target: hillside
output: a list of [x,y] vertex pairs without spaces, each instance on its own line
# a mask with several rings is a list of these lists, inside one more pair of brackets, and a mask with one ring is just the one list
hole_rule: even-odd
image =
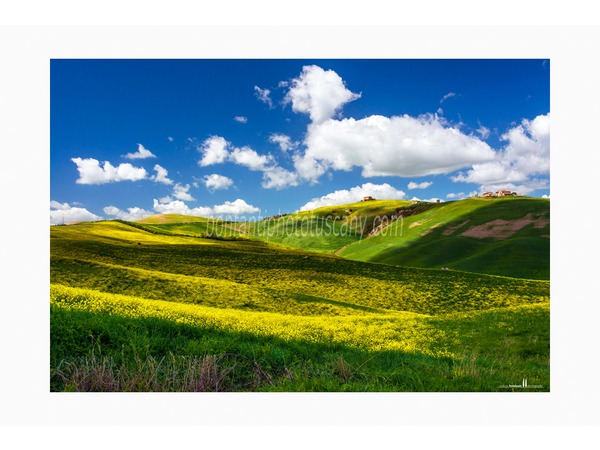
[[474,198],[453,202],[441,203],[421,213],[411,215],[391,225],[388,231],[348,245],[339,254],[350,259],[416,267],[440,268],[445,267],[461,270],[522,278],[549,279],[550,263],[550,201],[545,199],[521,198],[489,199]]
[[360,202],[336,206],[324,207],[309,211],[299,212],[279,217],[270,218],[260,222],[248,223],[245,230],[250,237],[270,243],[292,248],[297,248],[320,252],[333,253],[345,246],[364,239],[370,230],[374,228],[376,218],[388,214],[392,214],[399,208],[410,205],[410,201],[378,200],[379,201]]
[[524,280],[463,272],[400,267],[350,260],[338,256],[284,248],[257,241],[227,241],[156,233],[138,224],[108,221],[51,228],[51,390],[237,390],[466,391],[495,390],[512,380],[520,381],[526,372],[531,384],[537,383],[549,390],[549,282]]
[[520,198],[476,198],[440,203],[415,202],[398,200],[380,200],[333,206],[266,219],[262,221],[237,224],[202,221],[195,224],[184,216],[151,219],[155,230],[184,235],[207,236],[209,225],[216,235],[239,237],[243,236],[284,247],[338,255],[348,259],[422,268],[447,268],[465,271],[531,279],[549,279],[550,263],[550,201],[546,199]]

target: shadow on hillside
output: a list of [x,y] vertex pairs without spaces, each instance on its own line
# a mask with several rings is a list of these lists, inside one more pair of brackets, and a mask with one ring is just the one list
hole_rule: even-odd
[[[112,315],[68,310],[51,307],[51,391],[315,391],[444,392],[493,391],[512,374],[500,370],[493,358],[491,363],[473,353],[465,356],[436,358],[416,352],[410,353],[395,351],[371,352],[333,343],[316,343],[299,340],[287,341],[273,337],[261,337],[247,333],[231,332],[185,325],[154,318],[126,318]],[[521,369],[518,365],[510,370]]]
[[[378,253],[371,261],[397,265],[426,268],[452,268],[465,271],[522,278],[548,280],[550,275],[550,245],[549,202],[529,199],[493,199],[475,210],[464,214],[441,226],[427,230],[420,238],[402,247],[397,246]],[[549,222],[543,226],[538,223],[530,223],[517,230],[510,236],[503,238],[494,235],[492,230],[480,238],[463,235],[467,230],[477,226],[487,227],[490,222],[500,219],[504,221],[515,221],[529,215],[546,218]]]

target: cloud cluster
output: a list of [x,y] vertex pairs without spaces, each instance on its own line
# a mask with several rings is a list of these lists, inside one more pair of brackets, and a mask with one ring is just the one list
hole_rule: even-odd
[[[451,174],[451,181],[478,184],[481,192],[508,189],[524,194],[549,187],[549,168],[550,114],[541,115],[531,120],[524,119],[500,137],[505,144],[501,150],[493,150],[484,140],[490,136],[490,129],[481,124],[469,134],[461,131],[461,125],[453,125],[440,115],[428,114],[416,117],[372,115],[358,119],[341,117],[343,106],[362,97],[347,88],[344,81],[336,72],[308,64],[295,79],[279,83],[278,88],[286,90],[282,105],[290,104],[293,112],[309,115],[311,121],[301,143],[282,133],[271,133],[267,140],[279,148],[278,156],[293,163],[293,170],[281,167],[273,154],[261,154],[248,146],[236,147],[223,137],[213,135],[196,147],[201,155],[197,165],[204,167],[225,163],[232,163],[262,174],[262,187],[266,189],[281,189],[307,182],[316,184],[321,177],[334,171],[350,171],[359,168],[363,177],[393,176],[406,178]],[[96,185],[115,182],[149,179],[159,184],[174,185],[166,169],[158,164],[154,165],[154,174],[150,176],[145,168],[126,163],[114,166],[108,161],[101,162],[93,158],[72,158],[79,173],[78,184]],[[171,195],[154,201],[154,211],[161,213],[173,213],[201,216],[239,215],[260,212],[257,208],[240,199],[219,205],[190,208],[183,202],[194,201],[188,184],[175,183]],[[403,199],[407,194],[388,184],[365,183],[350,189],[335,191],[306,203],[299,210],[308,210],[323,206],[355,202],[368,195],[382,199]],[[51,223],[102,219],[83,208],[74,207],[66,203],[51,202]],[[196,189],[201,181],[209,191],[225,190],[234,185],[233,179],[214,173],[194,181]],[[125,211],[112,205],[104,208],[104,214],[128,220],[135,220],[153,213],[140,208],[129,208]],[[139,143],[137,151],[121,156],[131,160],[157,157]],[[260,101],[273,108],[270,90],[254,86],[255,95]],[[411,180],[407,185],[408,189],[426,189],[434,183],[430,181],[417,182]],[[447,199],[465,198],[466,193],[448,193]],[[440,99],[440,105],[458,94],[449,92]],[[247,116],[234,116],[236,122],[247,123]]]
[[261,155],[247,145],[240,148],[234,147],[231,143],[221,136],[211,136],[202,143],[197,149],[202,154],[202,158],[199,160],[198,164],[203,167],[226,162],[232,162],[236,164],[244,166],[254,171],[259,171],[264,170],[266,166],[274,161],[271,155]]
[[93,185],[124,181],[137,181],[147,178],[148,174],[144,168],[135,167],[128,163],[123,163],[116,167],[106,160],[101,167],[99,161],[93,158],[87,158],[83,159],[78,157],[71,159],[77,166],[79,177],[76,181],[77,184],[88,184]]
[[221,136],[211,136],[200,145],[197,150],[203,155],[198,163],[202,167],[220,163],[229,162],[246,167],[253,171],[259,171],[263,172],[263,178],[262,187],[266,189],[282,189],[289,186],[294,186],[298,184],[298,178],[296,174],[280,167],[273,156],[269,154],[268,155],[260,154],[248,146],[244,146],[240,148],[235,147]]
[[300,211],[306,211],[325,206],[333,206],[341,204],[352,203],[360,201],[366,196],[371,196],[376,199],[403,199],[406,194],[401,190],[396,189],[387,183],[381,184],[366,183],[361,186],[355,186],[348,190],[339,190],[325,195],[319,198],[312,199],[311,201],[300,207]]
[[[360,95],[349,90],[342,79],[336,72],[312,65],[305,66],[297,77],[280,86],[288,89],[283,102],[291,104],[293,111],[308,114],[312,121],[306,132],[302,148],[287,135],[275,132],[269,136],[269,142],[278,145],[282,152],[290,152],[294,167],[293,171],[280,167],[272,155],[262,155],[248,147],[235,148],[221,136],[213,136],[205,141],[200,149],[203,154],[199,164],[203,166],[229,161],[263,173],[263,187],[278,189],[298,185],[303,182],[317,183],[320,177],[330,171],[349,171],[359,167],[363,177],[393,176],[410,177],[445,174],[471,168],[467,173],[459,173],[452,180],[476,183],[489,187],[498,186],[507,187],[528,181],[526,190],[543,184],[529,178],[536,173],[543,173],[548,165],[547,140],[549,130],[542,116],[531,121],[525,121],[501,137],[509,143],[503,151],[497,153],[485,141],[491,131],[482,124],[472,135],[461,131],[460,125],[453,125],[435,113],[413,117],[406,115],[389,117],[374,115],[360,119],[350,118],[339,119],[335,117],[346,103],[358,99]],[[266,102],[271,91],[254,86],[257,96]],[[411,182],[408,189],[426,189],[430,182],[419,183]],[[449,91],[439,102],[443,103],[458,94]]]
[[183,201],[177,200],[166,202],[154,199],[153,202],[153,207],[156,212],[163,214],[178,214],[194,216],[207,217],[237,216],[247,214],[254,214],[259,212],[260,210],[241,199],[237,199],[234,201],[227,201],[222,204],[210,207],[204,206],[193,208],[189,208]]
[[122,156],[125,158],[130,159],[137,159],[156,158],[156,157],[150,150],[146,149],[143,145],[138,143],[138,151],[134,153],[128,153]]
[[126,212],[114,206],[108,206],[102,209],[104,213],[109,216],[113,216],[119,219],[127,221],[134,221],[153,215],[154,213],[150,211],[145,210],[141,208],[135,207],[128,208]]
[[318,66],[314,65],[309,66],[304,66],[300,75],[291,81],[291,85],[284,99],[284,104],[291,103],[293,112],[305,113],[309,115],[313,123],[321,123],[333,117],[341,108],[344,104],[357,99],[362,95],[354,93],[347,89],[344,82],[340,76],[332,70],[325,70]]
[[84,208],[71,206],[67,203],[60,203],[56,201],[50,201],[50,224],[55,225],[72,223],[73,222],[78,222],[102,220],[102,217],[96,215]]
[[[479,184],[482,191],[495,191],[501,189],[512,189],[524,194],[529,193],[536,189],[546,188],[550,182],[545,177],[549,174],[550,166],[550,114],[538,116],[531,121],[525,119],[518,125],[512,128],[500,137],[508,143],[502,150],[496,153],[493,160],[488,162],[475,164],[466,173],[462,172],[451,178],[456,182],[466,182]],[[536,176],[543,178],[531,178]]]
[[305,153],[294,158],[296,170],[303,179],[314,181],[329,169],[348,171],[355,167],[361,167],[363,177],[388,176],[413,177],[449,173],[473,164],[494,160],[495,153],[486,143],[473,136],[464,134],[457,128],[446,126],[446,122],[435,115],[425,115],[414,118],[407,115],[388,117],[374,115],[358,120],[351,118],[339,120],[328,120],[319,124],[311,124],[304,142],[306,147]]

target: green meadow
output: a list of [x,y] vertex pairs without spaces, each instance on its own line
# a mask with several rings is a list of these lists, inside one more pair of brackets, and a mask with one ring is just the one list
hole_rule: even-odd
[[[438,204],[403,201],[374,201],[324,208],[256,221],[216,220],[169,215],[151,217],[137,222],[107,221],[50,227],[50,298],[50,385],[52,391],[428,391],[440,392],[521,391],[550,391],[549,351],[549,200],[513,198],[509,199],[472,199]],[[526,378],[528,389],[519,387]]]

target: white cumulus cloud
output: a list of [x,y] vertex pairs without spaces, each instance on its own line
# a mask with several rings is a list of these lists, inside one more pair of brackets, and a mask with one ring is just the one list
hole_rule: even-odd
[[52,200],[50,203],[50,208],[56,210],[61,210],[63,211],[71,209],[71,206],[67,203],[62,203],[55,201]]
[[50,201],[50,224],[55,225],[72,223],[73,222],[80,222],[102,220],[102,217],[90,212],[86,208],[72,206],[67,203],[62,203],[55,201]]
[[258,213],[260,210],[241,199],[237,199],[233,201],[227,201],[222,204],[210,207],[206,206],[202,206],[194,208],[189,208],[183,201],[177,200],[168,202],[164,202],[154,199],[153,203],[153,207],[156,212],[163,214],[178,214],[203,217],[225,216],[223,215],[235,216]]
[[128,153],[122,156],[125,158],[130,159],[137,159],[156,158],[156,157],[150,150],[146,149],[143,145],[138,143],[138,151],[134,153]]
[[376,199],[403,199],[407,195],[403,191],[395,188],[387,183],[381,184],[365,183],[361,186],[356,186],[346,190],[338,190],[321,197],[313,199],[301,207],[299,211],[306,211],[325,206],[332,206],[361,201],[366,196],[371,196]]
[[70,159],[78,166],[79,178],[75,182],[79,184],[103,184],[111,182],[130,181],[137,181],[147,178],[147,171],[143,168],[135,167],[128,163],[123,163],[116,167],[112,166],[110,162],[106,161],[101,167],[99,161],[93,158],[89,158],[83,159],[78,157]]
[[262,187],[266,189],[274,189],[278,190],[292,186],[297,186],[299,183],[298,177],[296,173],[287,170],[279,166],[272,166],[264,169]]
[[240,148],[236,148],[229,154],[229,159],[236,164],[245,166],[254,171],[264,170],[267,165],[274,159],[269,155],[260,155],[254,150],[247,146]]
[[425,189],[432,185],[433,183],[434,182],[424,181],[426,182],[416,183],[412,181],[408,183],[408,189],[412,190],[415,189]]
[[152,215],[155,213],[143,209],[138,207],[132,207],[127,209],[127,211],[124,211],[114,206],[108,206],[103,209],[104,213],[109,216],[113,216],[119,219],[127,221],[135,221]]
[[228,150],[231,144],[222,137],[220,136],[212,136],[207,139],[198,147],[198,151],[202,154],[202,158],[197,162],[201,166],[205,166],[222,163],[226,160],[229,154]]
[[234,147],[231,143],[221,136],[212,136],[206,139],[198,149],[202,154],[202,159],[197,163],[201,166],[207,166],[226,162],[230,162],[247,167],[251,170],[258,171],[263,170],[268,164],[273,162],[273,158],[269,155],[261,155],[247,145],[240,148]]
[[157,164],[154,167],[155,172],[156,170],[156,175],[151,175],[150,179],[158,183],[160,183],[168,185],[172,185],[173,181],[172,180],[168,178],[168,170]]
[[360,98],[361,94],[354,93],[347,89],[343,80],[335,71],[331,70],[326,71],[320,67],[315,65],[304,66],[300,75],[291,81],[291,86],[284,99],[284,104],[291,103],[293,112],[306,113],[310,116],[313,123],[321,123],[334,116],[341,108],[345,104],[356,99]]
[[243,116],[235,116],[234,119],[234,121],[241,123],[247,123],[248,121],[247,117]]
[[178,183],[174,186],[172,195],[173,195],[176,199],[184,201],[192,201],[196,200],[189,194],[190,185],[188,184],[187,183],[184,187],[182,185]]
[[202,181],[206,187],[210,191],[221,190],[225,190],[233,185],[233,180],[225,176],[217,174],[210,174],[203,177]]
[[466,135],[457,128],[447,126],[445,122],[436,115],[425,115],[414,118],[407,115],[388,117],[375,115],[358,120],[351,118],[339,120],[329,120],[319,124],[310,124],[305,141],[306,149],[303,155],[296,155],[294,161],[296,169],[302,178],[314,181],[329,169],[349,171],[354,167],[361,167],[363,177],[381,176],[390,176],[413,177],[448,173],[478,163],[493,160],[495,153],[486,143],[473,136]]
[[212,207],[213,214],[218,215],[232,215],[251,214],[259,212],[259,208],[250,205],[241,199],[237,199],[233,201],[226,201],[220,205],[216,205]]
[[[285,187],[299,185],[299,180],[297,174],[289,171],[279,166],[275,158],[270,154],[260,154],[248,146],[239,147],[235,147],[221,136],[213,136],[206,140],[199,149],[203,152],[203,158],[199,161],[199,165],[204,166],[210,165],[218,163],[229,162],[246,167],[253,171],[259,171],[263,172],[263,178],[262,187],[266,189],[281,189]],[[287,142],[284,135],[276,135],[274,142],[280,145],[289,145],[291,149],[295,143]],[[219,175],[214,174],[209,176],[213,178],[215,183],[219,183],[219,179],[214,178]],[[206,176],[203,181],[206,186]]]
[[501,140],[508,142],[503,149],[495,153],[494,159],[488,162],[473,164],[471,169],[466,172],[462,172],[451,178],[456,182],[466,182],[479,184],[482,191],[494,191],[500,189],[513,189],[520,193],[527,194],[536,189],[542,189],[547,187],[549,183],[547,179],[550,169],[550,114],[538,116],[532,120],[523,119],[520,124],[512,128],[502,135]]

